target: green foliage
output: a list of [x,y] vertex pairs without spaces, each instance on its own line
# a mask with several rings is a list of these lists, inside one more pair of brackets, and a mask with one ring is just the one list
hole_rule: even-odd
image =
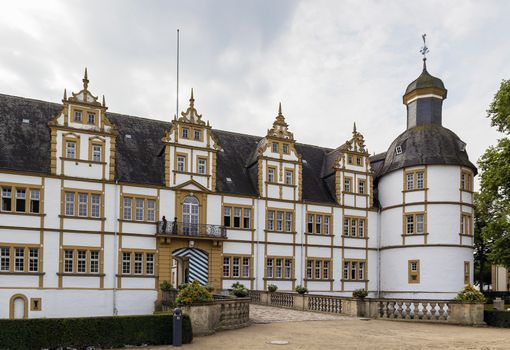
[[160,289],[163,291],[168,291],[172,290],[172,287],[170,283],[167,282],[169,281],[164,280],[160,285]]
[[499,90],[496,94],[488,110],[487,109],[488,116],[491,120],[491,125],[497,127],[498,131],[503,132],[509,134],[510,132],[510,80],[502,80]]
[[454,300],[464,301],[481,302],[485,302],[485,296],[479,291],[475,289],[472,285],[468,284],[464,288],[461,292],[459,292],[457,296]]
[[232,288],[231,295],[238,297],[247,297],[249,293],[248,289],[242,284],[238,282],[237,282],[233,284],[231,290]]
[[[74,318],[10,320],[0,319],[0,348],[12,350],[67,347],[80,348],[91,346],[104,348],[121,347],[127,344],[132,345],[150,344],[155,345],[166,345],[172,343],[172,315],[165,315],[130,316],[112,317]],[[190,319],[186,314],[183,318],[183,343],[190,343],[192,339],[192,331]]]
[[272,293],[277,291],[278,287],[277,286],[273,284],[269,284],[267,287],[268,291]]
[[295,290],[297,293],[302,295],[308,293],[308,289],[305,287],[301,285],[299,285],[295,287]]
[[181,290],[187,287],[188,285],[188,283],[184,283],[180,284],[177,288],[179,290]]
[[508,328],[510,328],[510,311],[490,310],[485,310],[484,313],[484,321],[485,321],[487,325],[495,327]]
[[211,293],[197,281],[192,281],[194,282],[188,284],[183,288],[179,292],[177,296],[176,301],[179,305],[189,305],[197,303],[201,303],[211,301],[214,299]]
[[352,292],[353,297],[362,299],[368,296],[368,292],[364,289],[363,288],[361,289],[357,289]]
[[208,284],[204,286],[207,290],[208,291],[211,293],[214,291],[214,287],[209,284]]

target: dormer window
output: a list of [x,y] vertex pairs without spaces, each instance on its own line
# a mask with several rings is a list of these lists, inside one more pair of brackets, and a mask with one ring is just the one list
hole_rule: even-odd
[[201,131],[199,130],[194,130],[194,140],[196,141],[200,141],[201,139]]
[[285,154],[289,154],[289,145],[287,144],[283,144],[283,153]]
[[402,153],[402,148],[401,146],[397,146],[395,150],[397,155],[403,154]]
[[67,141],[66,144],[66,157],[70,159],[76,159],[76,142],[72,141]]
[[92,161],[97,162],[101,162],[102,145],[93,145],[92,148]]
[[198,161],[198,173],[201,174],[206,174],[207,164],[207,159],[204,158],[204,159],[199,158]]
[[177,156],[177,171],[182,172],[184,172],[186,169],[186,157],[182,155],[181,156]]
[[189,129],[187,128],[183,128],[182,131],[182,138],[187,139],[189,138]]
[[353,164],[353,157],[352,155],[348,155],[347,158],[347,163],[349,164]]
[[82,112],[80,111],[75,111],[74,114],[74,121],[76,122],[80,122],[81,124],[82,120]]
[[362,158],[361,156],[357,156],[356,159],[356,165],[361,166],[362,166]]
[[272,152],[275,153],[279,153],[279,144],[275,142],[273,142],[272,145]]
[[89,111],[88,116],[88,124],[95,124],[95,115],[94,113],[90,113]]

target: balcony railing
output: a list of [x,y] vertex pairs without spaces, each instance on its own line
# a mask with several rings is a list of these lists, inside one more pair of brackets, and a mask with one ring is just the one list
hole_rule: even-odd
[[157,227],[157,235],[171,235],[195,237],[223,238],[227,238],[226,230],[223,226],[207,224],[195,224],[178,222],[174,221],[170,222],[159,221]]

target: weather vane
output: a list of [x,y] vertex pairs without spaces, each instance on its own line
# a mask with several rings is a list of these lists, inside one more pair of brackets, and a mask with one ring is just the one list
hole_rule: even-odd
[[426,44],[426,34],[423,34],[422,37],[423,42],[423,46],[420,50],[420,52],[423,56],[423,59],[426,60],[426,55],[429,51],[429,50]]

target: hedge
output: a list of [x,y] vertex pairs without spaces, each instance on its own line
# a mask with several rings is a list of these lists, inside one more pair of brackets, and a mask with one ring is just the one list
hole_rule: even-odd
[[484,311],[484,320],[487,324],[488,325],[496,327],[509,328],[510,328],[510,311],[491,310],[488,310]]
[[[29,319],[9,320],[0,320],[0,349],[19,350],[64,347],[83,348],[87,346],[91,346],[104,348],[119,347],[126,345],[139,345],[143,344],[160,345],[172,344],[172,330],[173,316],[170,314],[160,315],[104,317],[70,318]],[[190,317],[183,315],[183,343],[190,343],[192,339],[192,331]]]

